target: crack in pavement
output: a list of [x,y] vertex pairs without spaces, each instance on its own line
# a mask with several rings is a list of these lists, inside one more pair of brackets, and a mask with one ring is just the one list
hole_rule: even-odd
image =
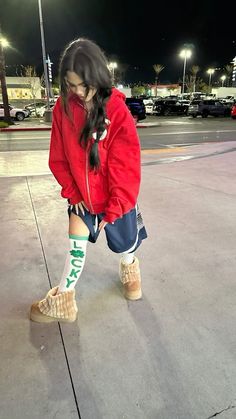
[[218,415],[219,415],[224,412],[232,409],[236,407],[235,405],[229,405],[227,408],[215,413],[215,414],[212,415],[207,418],[207,419],[211,419],[217,416]]

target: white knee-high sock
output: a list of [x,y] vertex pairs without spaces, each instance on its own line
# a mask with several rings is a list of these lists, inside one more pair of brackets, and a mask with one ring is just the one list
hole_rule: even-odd
[[134,260],[134,253],[123,253],[122,256],[122,262],[126,263],[127,264],[132,264]]
[[70,247],[67,256],[63,273],[59,284],[58,293],[68,291],[74,289],[75,286],[82,272],[84,265],[85,261],[87,244],[88,240],[88,236],[69,235],[69,239]]

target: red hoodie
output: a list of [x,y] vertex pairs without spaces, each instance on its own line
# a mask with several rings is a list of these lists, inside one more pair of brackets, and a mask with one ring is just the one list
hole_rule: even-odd
[[[133,119],[125,103],[125,96],[116,89],[112,89],[112,93],[106,105],[107,127],[99,142],[98,147],[101,165],[97,171],[89,167],[89,154],[94,138],[90,139],[86,150],[79,145],[79,134],[85,123],[87,113],[77,96],[73,95],[69,100],[69,108],[73,117],[73,124],[62,108],[61,98],[58,99],[54,107],[49,160],[49,166],[54,176],[62,187],[61,193],[62,197],[69,199],[71,204],[76,204],[83,200],[92,214],[105,213],[104,221],[111,223],[131,210],[136,205],[140,184],[140,145]],[[92,136],[96,138],[96,132]]]

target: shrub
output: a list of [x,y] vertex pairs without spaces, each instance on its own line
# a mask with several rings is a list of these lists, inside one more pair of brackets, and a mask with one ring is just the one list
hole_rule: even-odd
[[0,128],[6,128],[10,125],[8,123],[4,121],[0,121]]

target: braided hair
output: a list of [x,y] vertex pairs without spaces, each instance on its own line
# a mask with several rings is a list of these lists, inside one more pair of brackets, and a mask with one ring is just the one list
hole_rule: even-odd
[[91,87],[97,90],[92,99],[93,105],[84,126],[81,131],[79,137],[79,142],[85,149],[94,131],[96,132],[96,138],[90,150],[89,159],[91,168],[98,169],[100,165],[100,161],[98,149],[98,143],[105,129],[106,125],[105,121],[106,117],[105,109],[106,103],[111,94],[112,83],[111,76],[104,53],[94,42],[84,38],[80,38],[70,43],[63,52],[60,62],[60,84],[63,107],[67,115],[70,117],[68,105],[68,89],[65,78],[68,70],[75,73],[82,79],[85,87],[85,96],[88,96]]

